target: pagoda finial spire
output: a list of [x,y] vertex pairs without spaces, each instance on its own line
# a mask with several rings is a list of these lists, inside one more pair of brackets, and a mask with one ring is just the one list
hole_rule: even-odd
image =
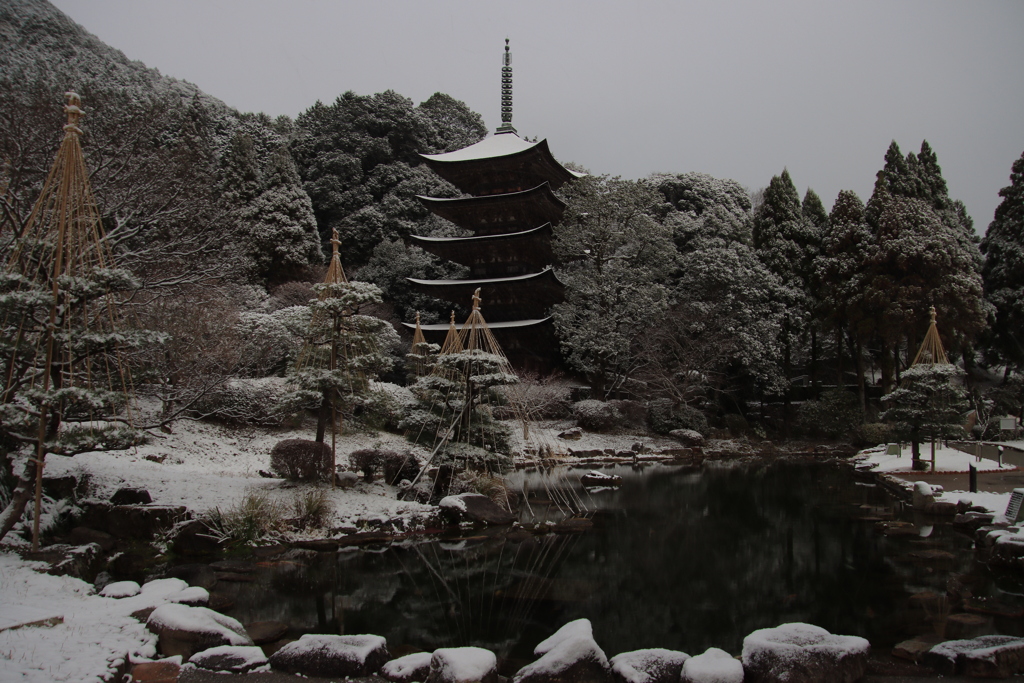
[[511,57],[509,43],[509,38],[505,39],[505,51],[503,57],[503,62],[501,80],[501,117],[502,123],[500,127],[496,130],[496,134],[509,133],[515,134],[517,132],[512,125],[512,76]]

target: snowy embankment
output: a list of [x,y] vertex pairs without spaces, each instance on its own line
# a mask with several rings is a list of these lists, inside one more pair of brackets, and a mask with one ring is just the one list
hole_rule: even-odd
[[[86,498],[106,500],[120,487],[146,488],[156,505],[183,505],[196,514],[216,508],[224,510],[234,507],[251,491],[262,492],[286,505],[292,501],[300,485],[261,476],[258,472],[269,470],[270,452],[275,443],[284,439],[312,437],[308,429],[270,432],[264,429],[230,428],[198,422],[180,421],[174,424],[174,433],[152,437],[148,443],[129,450],[83,453],[73,457],[47,456],[46,473],[49,477],[71,475],[88,481]],[[421,515],[430,510],[429,506],[396,500],[396,490],[380,483],[368,484],[360,482],[354,488],[330,491],[332,513],[327,527],[350,526],[366,520],[384,520]],[[347,453],[379,443],[385,447],[401,450],[410,446],[402,437],[382,432],[378,434],[357,434],[340,436],[337,441],[338,464],[348,466]]]
[[[922,443],[921,458],[930,466],[927,471],[914,472],[911,467],[911,454],[909,448],[904,448],[901,456],[887,454],[887,446],[883,445],[861,451],[856,457],[863,465],[871,467],[869,471],[912,478],[916,475],[925,475],[931,472],[931,447]],[[935,456],[935,473],[940,474],[967,473],[972,465],[980,472],[1005,472],[1017,470],[1015,466],[1007,464],[1000,466],[997,462],[987,459],[979,459],[972,455],[951,447],[936,445]],[[1011,493],[978,491],[974,493],[963,490],[942,491],[935,499],[955,503],[962,500],[969,501],[971,505],[981,506],[998,515],[1004,512],[1010,499]],[[904,480],[906,488],[912,488],[912,482]]]

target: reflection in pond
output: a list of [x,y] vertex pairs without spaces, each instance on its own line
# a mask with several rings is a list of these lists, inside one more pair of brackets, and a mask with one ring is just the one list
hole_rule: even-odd
[[[950,585],[970,585],[974,596],[1005,594],[1017,590],[1016,583],[997,584],[975,564],[970,540],[942,524],[920,519],[916,535],[885,536],[876,532],[876,521],[901,516],[901,506],[875,485],[854,480],[850,471],[834,465],[786,461],[742,466],[707,466],[698,472],[657,465],[638,472],[626,466],[604,470],[623,477],[622,487],[588,493],[576,483],[584,470],[561,471],[558,475],[524,474],[516,485],[531,492],[529,509],[535,518],[561,519],[557,497],[585,502],[594,525],[587,533],[563,534],[488,529],[465,536],[334,553],[294,551],[258,562],[256,582],[231,584],[236,604],[230,614],[245,623],[277,619],[292,624],[293,632],[372,633],[385,636],[394,651],[468,645],[487,647],[512,664],[530,659],[533,646],[566,621],[586,616],[593,622],[596,639],[609,653],[659,646],[696,654],[713,645],[737,654],[746,635],[756,629],[794,621],[814,623],[836,633],[860,635],[883,647],[914,634],[942,630],[951,607],[945,596]],[[1016,630],[1015,623],[993,623],[995,631]]]

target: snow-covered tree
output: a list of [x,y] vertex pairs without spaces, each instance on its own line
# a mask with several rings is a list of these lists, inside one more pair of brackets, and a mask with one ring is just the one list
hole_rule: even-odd
[[868,282],[868,258],[873,245],[873,234],[864,220],[864,205],[854,192],[844,190],[839,193],[822,235],[821,252],[815,263],[815,282],[817,286],[817,305],[816,312],[819,324],[836,335],[838,385],[843,385],[843,345],[847,344],[856,367],[862,408],[866,408],[865,382],[865,367],[862,349],[874,328],[873,318],[868,314],[864,297]]
[[677,250],[683,254],[696,249],[727,246],[735,242],[752,245],[751,222],[751,202],[747,190],[736,181],[716,178],[706,174],[692,172],[684,174],[655,174],[648,179],[663,197],[664,203],[658,210],[664,217],[665,224],[671,229]]
[[660,198],[649,183],[602,176],[586,176],[562,188],[567,207],[561,222],[555,230],[553,247],[560,264],[555,273],[565,285],[565,301],[552,308],[554,323],[568,364],[587,376],[595,398],[604,398],[624,385],[636,371],[643,358],[635,353],[635,344],[647,328],[659,320],[667,305],[665,280],[674,255],[670,230],[651,215]]
[[1024,154],[1012,164],[1010,184],[998,193],[1003,199],[997,208],[980,247],[985,256],[983,275],[986,299],[994,308],[994,316],[989,337],[989,361],[1004,363],[1018,372],[1024,367]]
[[955,365],[922,363],[910,368],[903,373],[899,387],[881,398],[887,408],[880,417],[895,424],[903,437],[912,442],[913,460],[916,468],[920,466],[920,442],[925,438],[950,438],[962,436],[970,404],[963,386],[964,371]]
[[310,266],[324,262],[319,237],[310,199],[303,189],[293,162],[287,148],[282,146],[274,152],[263,178],[261,193],[241,208],[241,239],[245,245],[259,279],[270,284],[296,279],[308,274]]

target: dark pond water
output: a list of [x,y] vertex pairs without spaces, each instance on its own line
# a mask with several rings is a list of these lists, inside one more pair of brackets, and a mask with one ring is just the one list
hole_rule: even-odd
[[[596,639],[609,654],[652,646],[698,653],[713,645],[738,654],[744,637],[755,629],[796,621],[817,624],[835,633],[862,635],[881,648],[918,633],[934,632],[948,610],[946,600],[911,600],[911,595],[931,591],[943,597],[949,587],[970,585],[972,592],[1018,599],[1024,591],[1014,577],[992,575],[975,561],[970,539],[948,527],[917,518],[918,536],[890,538],[875,531],[877,518],[915,519],[877,486],[854,478],[849,470],[825,464],[778,462],[759,465],[706,467],[698,471],[656,465],[639,472],[625,466],[603,471],[623,476],[621,488],[587,494],[578,485],[579,469],[558,476],[520,475],[533,490],[529,508],[536,517],[559,516],[551,501],[582,500],[590,509],[595,528],[583,534],[506,535],[496,533],[396,545],[372,550],[319,553],[294,551],[259,563],[256,582],[231,584],[236,604],[230,614],[242,621],[281,620],[292,625],[293,633],[372,633],[385,636],[393,651],[471,645],[493,649],[512,671],[518,661],[531,659],[531,648],[565,622],[582,617],[592,620]],[[1018,633],[1019,621],[995,621],[995,631]],[[938,548],[950,554],[927,555]]]

